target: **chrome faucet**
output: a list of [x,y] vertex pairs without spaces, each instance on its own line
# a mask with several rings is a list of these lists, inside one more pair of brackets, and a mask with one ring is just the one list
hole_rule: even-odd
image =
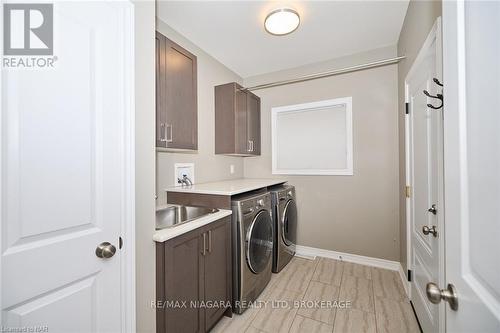
[[191,186],[193,184],[189,177],[187,175],[183,175],[183,178],[178,178],[178,183],[181,184],[183,185],[181,186]]

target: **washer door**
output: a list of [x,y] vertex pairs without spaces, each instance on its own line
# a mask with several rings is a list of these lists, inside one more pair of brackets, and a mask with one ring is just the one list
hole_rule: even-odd
[[248,230],[246,241],[246,257],[248,265],[252,272],[257,274],[263,271],[267,266],[272,256],[273,247],[272,234],[272,221],[268,210],[263,210],[255,216]]
[[291,199],[287,201],[284,209],[283,216],[281,222],[281,233],[283,241],[287,246],[290,246],[296,244],[296,239],[297,217],[297,209],[295,201]]

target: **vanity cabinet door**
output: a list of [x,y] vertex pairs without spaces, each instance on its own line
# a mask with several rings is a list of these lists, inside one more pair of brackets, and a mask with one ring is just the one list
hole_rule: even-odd
[[[205,310],[205,327],[206,331],[213,327],[226,311],[231,311],[229,304],[230,304],[232,292],[231,249],[231,228],[230,217],[226,217],[220,221],[210,224],[205,232],[207,236],[207,250],[204,262],[204,278],[205,302],[208,305]],[[211,304],[217,304],[217,306],[211,306]]]
[[187,233],[163,243],[157,243],[157,301],[157,333],[183,332],[190,333],[205,332],[203,308],[192,306],[192,302],[197,303],[204,298],[204,281],[203,260],[204,244],[200,229],[196,229]]

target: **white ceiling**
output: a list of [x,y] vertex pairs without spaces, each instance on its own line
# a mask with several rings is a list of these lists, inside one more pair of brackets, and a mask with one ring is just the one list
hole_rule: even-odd
[[[396,44],[408,6],[408,0],[401,1],[229,1],[160,1],[157,6],[157,16],[166,23],[242,77],[247,77],[294,67]],[[301,15],[301,25],[294,33],[284,36],[273,36],[265,32],[263,25],[266,15],[272,10],[283,5],[293,8]]]

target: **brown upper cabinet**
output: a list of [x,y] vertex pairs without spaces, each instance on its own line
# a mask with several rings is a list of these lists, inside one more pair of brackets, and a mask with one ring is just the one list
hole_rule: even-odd
[[160,33],[156,31],[156,147],[163,148],[197,150],[197,57]]
[[242,87],[238,84],[233,82],[215,87],[215,154],[221,154],[243,156],[253,156],[260,155],[261,148],[260,111],[261,102],[259,97],[249,91],[242,90]]

